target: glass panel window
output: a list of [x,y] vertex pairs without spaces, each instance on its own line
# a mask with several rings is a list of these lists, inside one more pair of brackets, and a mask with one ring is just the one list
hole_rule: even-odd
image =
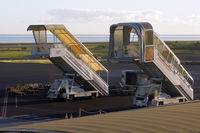
[[174,67],[178,69],[178,64],[177,60],[174,59],[173,63]]
[[33,33],[35,40],[36,43],[47,43],[46,31],[45,30],[42,30],[38,31],[33,31]]
[[166,59],[167,59],[169,52],[167,48],[163,45],[164,47],[163,46],[162,56]]
[[169,61],[167,62],[171,64],[173,56],[171,52],[168,56],[167,61]]
[[127,45],[128,55],[130,57],[139,57],[139,45],[138,38],[137,34],[133,33],[136,31],[132,30],[131,30],[129,42],[129,45]]
[[159,52],[162,52],[163,48],[163,44],[159,41],[157,41],[156,45]]
[[145,55],[146,61],[150,61],[154,59],[154,46],[148,46],[150,47],[146,47],[146,51]]
[[120,26],[118,27],[117,27],[114,33],[114,51],[116,57],[121,51],[121,55],[123,52],[123,28],[124,27]]
[[183,70],[182,74],[185,79],[187,79],[187,74],[185,70]]
[[178,70],[181,75],[182,75],[182,73],[183,69],[182,69],[181,65],[178,65]]
[[152,30],[150,31],[146,31],[145,34],[145,41],[146,45],[153,45],[153,31]]

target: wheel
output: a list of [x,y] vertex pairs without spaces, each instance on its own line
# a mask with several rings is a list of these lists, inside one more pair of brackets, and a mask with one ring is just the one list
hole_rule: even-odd
[[74,99],[74,95],[70,95],[69,98],[70,102],[71,101]]
[[92,93],[91,98],[94,99],[98,96],[97,95],[96,93]]

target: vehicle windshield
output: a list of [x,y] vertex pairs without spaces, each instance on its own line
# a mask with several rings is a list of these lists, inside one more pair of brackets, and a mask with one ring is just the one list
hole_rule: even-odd
[[49,88],[54,90],[58,88],[58,87],[61,83],[62,82],[58,80],[56,81],[51,85],[52,86]]

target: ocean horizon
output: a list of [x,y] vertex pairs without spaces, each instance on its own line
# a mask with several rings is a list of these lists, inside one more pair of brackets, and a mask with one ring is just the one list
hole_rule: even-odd
[[[35,42],[32,34],[0,34],[0,43],[11,43],[30,42],[28,43]],[[200,41],[200,35],[172,35],[162,34],[158,36],[165,41]],[[109,35],[105,34],[75,34],[74,36],[79,40],[83,42],[87,42],[102,41],[109,41]],[[48,41],[53,43],[54,39],[52,35],[48,35]]]

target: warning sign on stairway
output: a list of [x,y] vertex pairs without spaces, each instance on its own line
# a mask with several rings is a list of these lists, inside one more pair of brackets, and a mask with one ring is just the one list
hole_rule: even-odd
[[60,54],[61,52],[61,50],[56,50],[56,54]]
[[50,51],[50,57],[58,57],[66,55],[65,54],[64,50],[62,49],[64,48],[51,48]]

